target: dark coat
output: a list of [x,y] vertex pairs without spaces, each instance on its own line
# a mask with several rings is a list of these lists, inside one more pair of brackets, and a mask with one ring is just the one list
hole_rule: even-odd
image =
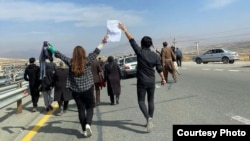
[[61,97],[63,96],[63,101],[68,101],[72,99],[72,95],[71,91],[67,90],[66,87],[66,82],[68,73],[68,69],[66,68],[60,68],[56,69],[54,76],[54,100],[56,101],[60,101],[62,100]]
[[111,62],[105,65],[104,74],[104,79],[107,83],[107,91],[109,96],[112,92],[115,95],[120,95],[121,91],[121,86],[120,82],[121,78],[121,71],[118,65],[114,62]]
[[40,80],[39,77],[40,73],[40,69],[39,66],[38,66],[34,64],[31,64],[27,66],[24,73],[24,79],[27,81],[29,81],[29,85],[30,87],[34,87],[38,88],[40,84]]
[[100,79],[99,72],[102,72],[102,67],[101,69],[100,62],[97,60],[93,61],[93,63],[91,65],[91,70],[93,75],[94,83],[100,83]]
[[56,65],[52,62],[48,63],[46,61],[46,68],[45,73],[46,73],[45,77],[42,77],[41,82],[41,84],[39,90],[41,91],[45,91],[52,90],[53,88],[53,81],[55,69],[54,66]]

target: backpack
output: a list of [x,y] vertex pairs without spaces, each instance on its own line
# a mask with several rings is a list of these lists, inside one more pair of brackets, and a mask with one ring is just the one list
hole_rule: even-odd
[[54,74],[52,70],[50,69],[48,70],[46,70],[46,76],[42,78],[40,87],[40,91],[45,91],[53,89],[50,87],[53,87],[53,76]]

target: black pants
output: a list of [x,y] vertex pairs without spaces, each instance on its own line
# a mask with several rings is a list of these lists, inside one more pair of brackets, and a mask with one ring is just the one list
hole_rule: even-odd
[[[155,84],[146,86],[147,85],[137,84],[137,92],[138,102],[140,109],[142,112],[145,118],[148,119],[149,117],[153,118],[154,108],[154,98]],[[147,95],[148,107],[148,108],[146,107],[145,100],[146,95]]]
[[67,110],[68,109],[68,105],[69,101],[68,101],[60,100],[62,101],[57,101],[60,108],[63,106],[63,110]]
[[177,56],[176,58],[177,66],[179,66],[179,68],[182,64],[182,57]]
[[39,105],[37,105],[39,98],[40,94],[39,96],[39,92],[38,87],[34,86],[30,86],[30,93],[32,101],[33,107],[37,107]]
[[85,125],[87,124],[91,125],[93,116],[93,111],[94,105],[93,100],[94,102],[94,87],[92,86],[89,90],[82,92],[72,92],[72,95],[76,103],[78,110],[78,114],[81,126],[82,126],[82,130],[84,131],[86,130]]

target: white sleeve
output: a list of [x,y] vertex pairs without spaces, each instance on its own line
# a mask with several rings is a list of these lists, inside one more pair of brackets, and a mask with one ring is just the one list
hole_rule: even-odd
[[101,43],[96,47],[101,50],[104,46],[104,45],[105,44]]

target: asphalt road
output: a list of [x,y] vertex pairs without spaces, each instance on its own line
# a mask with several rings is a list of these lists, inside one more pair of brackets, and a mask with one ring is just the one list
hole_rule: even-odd
[[[19,114],[15,114],[16,103],[8,106],[0,110],[0,126],[1,128],[0,137],[7,141],[19,140],[50,141],[54,140],[67,141],[87,140],[92,141],[166,141],[173,140],[173,124],[224,124],[228,125],[239,124],[250,124],[250,96],[249,92],[250,88],[250,62],[237,62],[234,64],[226,64],[216,63],[202,64],[198,65],[192,62],[184,62],[180,69],[181,75],[178,75],[177,83],[173,83],[171,76],[167,85],[161,86],[159,80],[156,84],[155,99],[155,111],[153,120],[154,128],[151,133],[146,133],[145,126],[146,122],[137,104],[136,91],[136,78],[130,78],[122,81],[122,93],[119,105],[109,106],[109,99],[105,87],[101,92],[101,105],[94,110],[94,114],[92,126],[93,136],[89,138],[84,138],[81,134],[81,127],[79,123],[77,109],[73,99],[70,103],[69,111],[61,116],[57,116],[57,110],[50,113],[46,113],[43,106],[43,97],[39,102],[39,112],[31,113],[31,106],[30,97],[26,97],[23,102],[24,108],[23,113]],[[158,74],[156,79],[160,80]]]

